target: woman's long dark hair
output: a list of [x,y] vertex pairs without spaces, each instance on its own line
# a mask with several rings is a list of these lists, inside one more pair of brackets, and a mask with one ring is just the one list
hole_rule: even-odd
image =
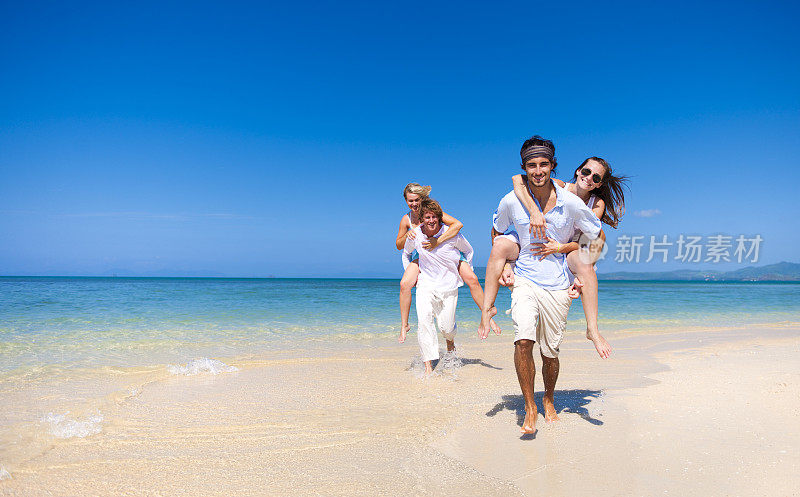
[[623,215],[625,211],[624,198],[624,188],[629,188],[627,184],[629,178],[623,175],[615,176],[612,173],[612,169],[606,160],[598,157],[591,157],[584,160],[577,169],[574,175],[573,182],[577,182],[578,172],[591,160],[595,161],[601,164],[605,170],[601,186],[592,190],[590,193],[595,195],[604,201],[605,205],[605,209],[602,216],[601,221],[616,229],[620,219]]

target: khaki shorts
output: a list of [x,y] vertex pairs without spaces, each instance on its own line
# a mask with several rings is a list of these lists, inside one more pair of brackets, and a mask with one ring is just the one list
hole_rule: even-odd
[[572,299],[568,295],[568,289],[551,291],[542,288],[525,278],[517,277],[512,292],[511,314],[515,333],[514,342],[524,339],[539,342],[541,352],[545,357],[554,358],[558,357],[559,349],[566,326],[567,316]]

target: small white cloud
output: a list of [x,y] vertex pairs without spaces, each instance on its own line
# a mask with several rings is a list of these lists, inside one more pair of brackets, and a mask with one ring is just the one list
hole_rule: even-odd
[[636,211],[635,210],[634,215],[638,217],[648,218],[656,216],[661,214],[661,211],[658,209],[648,209],[646,210],[642,210]]

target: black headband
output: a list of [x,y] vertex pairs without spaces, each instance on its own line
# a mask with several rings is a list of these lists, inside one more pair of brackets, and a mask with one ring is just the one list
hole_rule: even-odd
[[529,160],[533,158],[540,157],[544,157],[552,161],[554,160],[554,150],[547,146],[538,146],[534,145],[526,148],[521,152],[522,163],[525,164]]

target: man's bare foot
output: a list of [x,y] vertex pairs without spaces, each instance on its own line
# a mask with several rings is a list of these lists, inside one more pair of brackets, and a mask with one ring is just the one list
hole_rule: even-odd
[[448,353],[449,352],[451,352],[455,350],[455,345],[453,340],[446,340],[446,345]]
[[401,325],[401,329],[400,336],[398,340],[399,343],[404,343],[407,333],[410,329],[410,325],[406,324],[405,325]]
[[493,318],[497,313],[497,308],[493,306],[488,310],[482,310],[481,315],[481,319],[479,325],[478,332],[481,339],[484,339],[488,337],[489,332],[491,325],[493,322]]
[[526,413],[522,427],[521,426],[520,431],[526,434],[532,434],[536,432],[536,424],[538,413],[535,407],[531,410],[526,409]]
[[599,332],[590,332],[588,329],[586,335],[590,341],[592,341],[597,351],[601,358],[605,359],[609,358],[612,350],[611,346]]
[[544,395],[543,400],[543,405],[545,412],[545,419],[547,423],[556,422],[560,420],[558,416],[552,399],[551,399]]
[[425,361],[426,374],[432,374],[433,370],[432,365],[432,361]]

